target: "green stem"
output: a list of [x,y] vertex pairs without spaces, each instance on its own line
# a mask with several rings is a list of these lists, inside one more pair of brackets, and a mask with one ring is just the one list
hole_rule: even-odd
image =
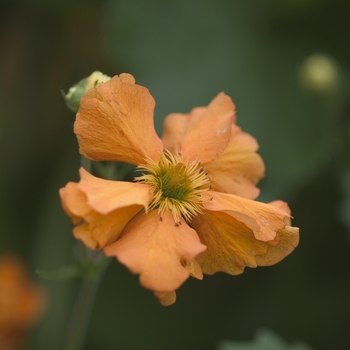
[[101,262],[93,266],[86,274],[83,278],[79,293],[72,313],[64,345],[63,350],[82,350],[84,345],[89,322],[94,302],[101,279],[110,260],[104,257]]
[[81,156],[81,166],[86,170],[91,173],[92,163],[93,162],[89,159],[83,156]]

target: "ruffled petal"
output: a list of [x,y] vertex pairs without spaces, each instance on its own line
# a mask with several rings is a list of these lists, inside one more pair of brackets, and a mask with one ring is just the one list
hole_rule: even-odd
[[84,222],[74,228],[73,233],[74,237],[83,241],[85,245],[92,249],[101,249],[107,245],[117,240],[124,228],[133,217],[140,211],[142,207],[138,205],[132,205],[127,207],[123,207],[112,212],[107,215],[101,215],[93,211],[85,218]]
[[255,237],[252,230],[243,223],[235,218],[224,212],[204,211],[204,214],[196,217],[192,220],[191,225],[196,231],[199,236],[202,243],[207,246],[207,250],[199,255],[196,259],[201,266],[204,274],[213,274],[220,271],[235,275],[242,273],[245,266],[253,267],[257,266],[256,256],[261,255],[266,253],[268,243],[259,241]]
[[230,139],[231,127],[235,114],[235,107],[230,97],[220,92],[211,102],[207,108],[199,108],[193,109],[189,115],[174,114],[170,115],[165,119],[163,139],[164,147],[174,152],[182,151],[184,158],[189,160],[187,161],[199,160],[203,163],[209,162],[222,153],[227,146]]
[[59,194],[61,198],[62,206],[67,215],[71,218],[73,224],[77,224],[81,222],[84,217],[88,216],[92,209],[87,205],[87,197],[83,192],[78,189],[78,183],[69,182],[65,187],[59,190]]
[[116,181],[110,181],[97,178],[88,173],[83,169],[80,170],[82,179],[80,183],[69,183],[59,191],[63,208],[74,224],[80,224],[73,229],[74,237],[81,240],[92,249],[99,249],[116,240],[128,222],[142,209],[147,209],[151,196],[148,185]]
[[155,102],[148,89],[139,85],[135,84],[135,79],[129,74],[121,74],[104,83],[97,84],[95,88],[90,89],[81,99],[80,108],[74,126],[74,131],[77,136],[80,148],[80,153],[88,158],[98,161],[105,160],[127,162],[135,165],[144,164],[146,157],[158,162],[163,146],[154,129],[153,117]]
[[[286,227],[278,231],[275,240],[271,242],[265,254],[257,257],[257,261],[259,266],[270,266],[277,263],[282,260],[285,256],[289,255],[299,244],[299,228],[291,227],[291,216],[286,216],[284,220]],[[290,214],[290,209],[286,203],[282,201],[277,200],[269,203],[269,205],[275,206],[281,210]]]
[[[70,182],[63,188],[59,189],[59,194],[61,198],[62,206],[67,215],[71,218],[73,224],[80,224],[73,230],[73,234],[76,239],[82,240],[84,244],[88,247],[92,249],[98,248],[98,244],[94,239],[93,241],[91,233],[88,229],[87,224],[83,222],[88,218],[90,222],[97,221],[96,214],[87,204],[87,198],[85,194],[78,189],[78,184]],[[82,226],[82,224],[87,232],[84,232],[79,229],[76,232],[77,227]]]
[[259,189],[255,186],[265,174],[265,167],[262,158],[256,152],[258,149],[258,144],[255,138],[248,134],[243,132],[238,126],[232,125],[231,139],[227,147],[220,155],[209,162],[203,165],[208,173],[212,187],[215,191],[230,193],[249,199],[255,199],[259,194]]
[[174,154],[178,153],[182,150],[182,146],[186,131],[189,127],[191,125],[200,118],[207,108],[208,107],[197,107],[193,108],[189,114],[175,113],[169,114],[165,119],[163,125],[163,132],[162,139],[164,148],[169,150]]
[[270,266],[275,264],[281,261],[284,257],[288,255],[296,248],[299,243],[299,228],[287,226],[285,228],[278,231],[277,236],[276,244],[274,246],[273,241],[267,248],[267,252],[263,255],[257,256],[256,260],[259,266]]
[[285,227],[287,218],[290,218],[290,212],[283,210],[288,208],[287,204],[282,207],[283,202],[277,201],[281,205],[276,205],[267,204],[243,198],[238,196],[212,191],[208,191],[202,194],[204,200],[203,204],[206,209],[212,211],[224,211],[245,225],[251,230],[252,230],[256,239],[262,241],[273,241],[276,236],[276,231]]
[[181,218],[181,225],[175,226],[173,217],[170,212],[165,211],[161,221],[157,211],[152,211],[147,214],[141,213],[131,221],[124,231],[122,237],[112,244],[104,248],[104,251],[107,256],[114,256],[132,272],[136,274],[140,274],[140,283],[145,287],[157,292],[172,292],[178,288],[189,276],[190,272],[184,265],[193,261],[198,254],[204,251],[206,247],[200,243],[199,239],[195,231],[187,225],[185,221]]
[[175,303],[176,301],[176,292],[174,291],[170,292],[154,292],[154,294],[157,299],[161,305],[165,306],[169,306]]
[[201,195],[205,198],[203,204],[205,208],[204,214],[193,218],[191,225],[197,232],[202,243],[207,246],[207,250],[201,254],[196,259],[201,266],[204,273],[211,274],[220,271],[235,275],[243,272],[245,266],[255,267],[275,264],[292,252],[298,243],[299,236],[297,228],[290,227],[290,211],[288,205],[281,201],[276,201],[269,204],[260,203],[233,195],[209,191]]
[[81,177],[81,180],[78,185],[78,189],[87,195],[87,202],[88,206],[100,214],[105,215],[116,209],[136,204],[143,206],[147,210],[148,205],[150,202],[152,197],[152,193],[148,185],[140,183],[107,180],[96,177],[87,172],[84,168],[80,168],[79,172]]
[[279,200],[275,200],[275,201],[270,202],[267,204],[274,206],[280,210],[289,214],[284,219],[286,226],[291,226],[291,211],[287,203],[283,201]]

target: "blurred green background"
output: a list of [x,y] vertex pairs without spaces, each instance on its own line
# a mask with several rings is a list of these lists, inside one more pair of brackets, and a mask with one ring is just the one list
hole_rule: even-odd
[[[178,1],[104,0],[2,0],[0,15],[0,152],[1,156],[0,189],[0,250],[18,252],[30,266],[35,279],[34,269],[53,270],[74,261],[72,226],[61,208],[57,190],[68,182],[78,180],[79,157],[76,139],[72,131],[74,116],[66,107],[60,93],[96,69],[110,75],[128,72],[134,75],[138,83],[149,88],[157,103],[155,118],[157,131],[161,134],[163,117],[172,112],[187,112],[195,106],[207,105],[218,92],[223,91],[232,97],[237,107],[238,125],[258,139],[267,170],[266,177],[261,183],[261,200],[283,199],[289,202],[294,218],[293,224],[300,227],[301,241],[294,253],[279,264],[269,268],[247,269],[244,274],[234,277],[223,274],[205,277],[203,281],[189,280],[180,288],[176,304],[167,308],[161,307],[150,292],[140,286],[137,278],[115,261],[111,263],[99,289],[88,333],[86,350],[153,350],[164,349],[213,350],[221,339],[249,340],[260,327],[269,328],[290,342],[301,339],[314,349],[344,349],[344,344],[350,344],[349,320],[350,316],[350,166],[349,148],[350,128],[350,2],[334,0],[182,0]],[[80,280],[67,281],[42,281],[50,295],[50,305],[46,316],[33,332],[29,343],[32,350],[61,349],[63,336]],[[327,64],[318,71],[321,76],[330,68],[330,76],[315,82],[308,75],[313,68],[305,65],[305,59],[317,53],[324,55]]]

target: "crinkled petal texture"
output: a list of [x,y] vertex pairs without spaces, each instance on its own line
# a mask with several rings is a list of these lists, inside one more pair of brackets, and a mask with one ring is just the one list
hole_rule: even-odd
[[173,292],[190,276],[190,271],[185,265],[193,262],[198,254],[204,251],[206,248],[200,241],[195,231],[187,225],[185,221],[181,218],[181,224],[176,226],[172,215],[169,211],[165,211],[161,221],[156,209],[145,215],[142,211],[126,226],[121,237],[115,242],[104,248],[104,251],[107,256],[114,256],[132,272],[136,274],[140,274],[140,283],[145,287],[156,292],[156,297],[165,303],[175,301]]
[[233,194],[246,198],[253,199],[257,198],[260,192],[256,185],[264,176],[265,172],[265,168],[263,160],[256,152],[258,149],[258,144],[255,138],[244,132],[236,125],[232,125],[231,130],[231,137],[227,147],[218,157],[207,163],[203,164],[208,174],[212,186],[214,190]]
[[105,160],[126,162],[136,165],[143,164],[147,158],[157,161],[163,148],[162,143],[154,129],[153,117],[155,102],[148,89],[136,84],[133,76],[129,74],[121,74],[104,83],[99,83],[82,97],[74,126],[74,131],[77,136],[80,148],[80,153],[88,158],[98,161]]
[[171,114],[167,116],[164,122],[164,130],[162,138],[164,147],[174,153],[181,151],[185,159],[189,161],[198,160],[204,163],[211,161],[224,151],[229,142],[231,134],[231,126],[234,120],[235,114],[235,106],[230,97],[220,92],[211,102],[206,108],[201,107],[193,109],[189,114]]
[[115,181],[101,179],[93,176],[82,168],[80,170],[81,181],[78,183],[68,183],[60,192],[63,208],[74,224],[78,224],[73,231],[75,238],[82,240],[86,245],[92,249],[99,249],[110,243],[115,241],[129,221],[142,209],[147,209],[149,203],[151,199],[151,192],[149,186],[145,184]]
[[217,191],[235,194],[245,198],[254,199],[259,195],[259,190],[256,185],[264,175],[265,169],[262,159],[256,152],[258,148],[258,144],[255,138],[244,132],[234,124],[235,120],[235,106],[229,97],[221,93],[206,107],[196,107],[188,114],[169,114],[164,121],[164,132],[162,137],[164,148],[168,149],[174,153],[181,152],[190,159],[199,159],[208,173],[212,187]]
[[290,226],[290,215],[288,206],[283,202],[278,201],[270,204],[266,204],[249,200],[233,195],[209,191],[204,195],[207,200],[203,203],[206,209],[202,215],[195,217],[190,224],[197,232],[202,243],[207,246],[207,250],[199,255],[196,259],[202,267],[203,273],[210,274],[221,271],[234,275],[242,273],[245,266],[252,267],[272,265],[278,262],[293,251],[299,241],[299,229]]

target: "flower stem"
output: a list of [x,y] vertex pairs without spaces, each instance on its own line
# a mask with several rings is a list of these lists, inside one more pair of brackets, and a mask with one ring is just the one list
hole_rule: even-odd
[[81,166],[86,170],[91,173],[92,163],[93,162],[89,159],[83,156],[81,156]]
[[101,261],[95,264],[94,265],[91,261],[84,276],[82,282],[71,317],[64,345],[63,350],[82,350],[84,345],[89,322],[94,302],[100,282],[108,264],[111,260],[103,257]]

